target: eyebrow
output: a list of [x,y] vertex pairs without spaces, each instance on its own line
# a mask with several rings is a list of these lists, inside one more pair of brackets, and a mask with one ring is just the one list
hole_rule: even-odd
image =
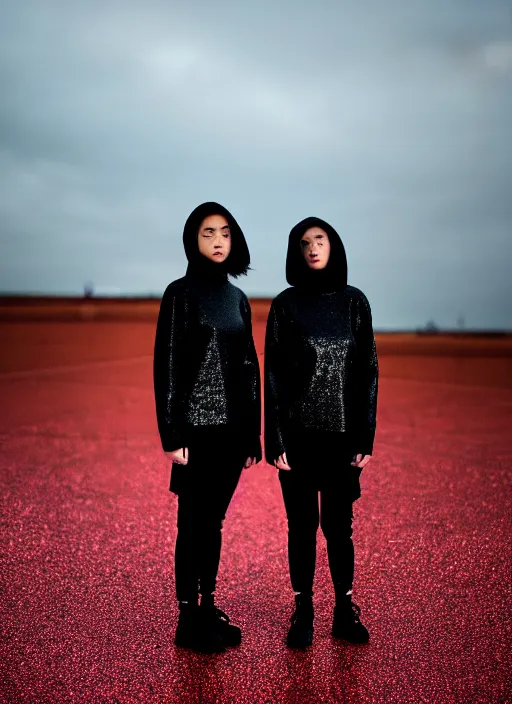
[[[318,233],[314,235],[313,236],[314,239],[322,238],[326,237],[326,234],[320,233]],[[304,238],[301,238],[301,243],[308,243],[309,240]]]
[[[202,229],[206,230],[204,231],[209,231],[213,232],[216,228],[210,227],[206,227]],[[229,229],[229,225],[227,225],[220,228],[222,230]]]

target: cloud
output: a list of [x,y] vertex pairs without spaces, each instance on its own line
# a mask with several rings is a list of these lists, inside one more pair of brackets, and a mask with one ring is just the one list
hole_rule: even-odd
[[481,57],[484,64],[489,70],[504,73],[510,73],[512,70],[512,41],[502,41],[500,42],[492,42],[484,46],[481,51]]
[[325,2],[321,8],[313,2],[241,5],[229,0],[178,4],[149,0],[145,5],[111,1],[76,5],[57,0],[29,1],[0,10],[0,161],[1,289],[79,291],[87,279],[128,292],[161,292],[168,281],[182,274],[181,228],[189,212],[202,200],[219,200],[231,208],[248,234],[255,270],[243,285],[251,294],[273,294],[283,287],[286,236],[293,223],[312,213],[331,220],[346,240],[352,283],[366,290],[375,308],[377,326],[416,326],[431,317],[449,326],[462,311],[469,326],[512,327],[504,293],[512,294],[510,279],[503,262],[510,258],[512,155],[508,143],[512,118],[510,10],[505,0],[473,0],[401,2]]

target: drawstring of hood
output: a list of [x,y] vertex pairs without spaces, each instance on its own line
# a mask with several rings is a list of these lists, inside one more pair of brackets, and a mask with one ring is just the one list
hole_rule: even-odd
[[[293,227],[289,235],[286,265],[286,279],[290,285],[307,291],[322,292],[335,292],[344,291],[347,285],[347,260],[344,246],[340,237],[334,228],[322,219],[314,217],[308,217]],[[309,267],[301,251],[300,241],[305,232],[312,227],[318,227],[325,231],[328,236],[330,244],[330,254],[328,262],[325,268],[320,270],[314,270]]]

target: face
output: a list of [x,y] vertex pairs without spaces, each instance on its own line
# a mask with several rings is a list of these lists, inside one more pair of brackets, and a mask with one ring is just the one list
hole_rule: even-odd
[[231,250],[231,235],[229,225],[225,217],[218,215],[212,215],[205,218],[200,225],[198,233],[198,247],[200,253],[210,260],[216,263],[220,263],[226,260]]
[[312,227],[305,232],[300,241],[301,251],[309,268],[316,270],[320,270],[325,268],[329,260],[330,252],[330,242],[328,236],[325,231],[318,227]]

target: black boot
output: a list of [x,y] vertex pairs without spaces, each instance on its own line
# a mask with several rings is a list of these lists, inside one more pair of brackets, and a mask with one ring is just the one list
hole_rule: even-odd
[[313,626],[314,612],[313,607],[312,596],[306,596],[298,593],[295,597],[296,607],[295,611],[291,618],[291,624],[287,638],[287,646],[294,648],[304,648],[312,644],[314,627]]
[[360,608],[352,600],[349,594],[337,600],[334,611],[334,615],[332,627],[332,635],[337,638],[341,638],[354,644],[364,644],[369,642],[369,633],[365,626],[360,622]]
[[206,625],[201,617],[199,606],[195,603],[179,602],[180,612],[175,637],[175,645],[186,648],[190,648],[198,652],[207,653],[217,653],[225,651],[225,645],[220,635]]
[[226,646],[236,646],[240,644],[242,639],[241,629],[237,626],[231,624],[228,616],[214,605],[214,595],[202,595],[200,607],[201,619],[206,626],[212,631],[220,636]]

